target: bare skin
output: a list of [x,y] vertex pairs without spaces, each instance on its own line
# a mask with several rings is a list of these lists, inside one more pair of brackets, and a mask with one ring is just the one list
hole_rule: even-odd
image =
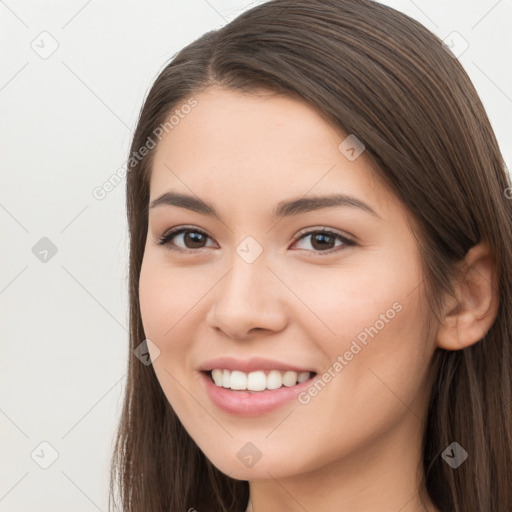
[[[228,476],[251,482],[249,512],[349,510],[353,512],[437,512],[422,486],[421,439],[432,379],[429,364],[437,346],[454,350],[472,344],[492,323],[494,309],[486,283],[492,282],[492,268],[484,245],[468,254],[468,264],[476,267],[474,286],[462,288],[458,303],[447,302],[446,321],[425,337],[422,328],[430,313],[425,303],[420,258],[406,209],[380,180],[366,151],[352,162],[338,147],[348,135],[301,101],[283,96],[246,94],[213,88],[195,96],[199,104],[157,144],[150,186],[150,202],[171,190],[203,199],[215,207],[217,218],[172,205],[160,205],[149,209],[148,232],[140,279],[140,304],[145,334],[161,351],[152,353],[154,368],[164,392],[186,430],[213,464]],[[329,383],[306,403],[293,400],[277,409],[256,417],[240,417],[221,410],[207,397],[198,367],[208,359],[227,355],[244,360],[256,355],[314,369],[320,377],[331,369]],[[271,213],[280,201],[335,193],[346,194],[366,203],[375,213],[353,206],[331,206],[277,219]],[[249,264],[235,250],[250,235],[262,249],[261,254]],[[252,468],[242,464],[236,453],[249,441],[263,454]],[[187,226],[196,243],[182,233],[161,246],[155,240],[176,226]],[[351,343],[371,325],[377,332],[350,357]],[[332,369],[340,354],[346,363],[340,372]],[[326,229],[336,232],[319,241],[317,233]],[[464,311],[466,331],[455,327]],[[347,245],[336,233],[354,242]],[[198,239],[197,228],[208,235]]]

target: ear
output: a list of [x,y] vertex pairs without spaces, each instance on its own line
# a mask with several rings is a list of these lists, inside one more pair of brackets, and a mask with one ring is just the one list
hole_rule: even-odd
[[482,242],[469,249],[460,267],[456,282],[454,283],[455,297],[448,296],[445,303],[445,308],[437,336],[438,346],[447,350],[457,350],[465,348],[481,340],[493,324],[497,316],[499,303],[497,273],[491,251],[487,243]]

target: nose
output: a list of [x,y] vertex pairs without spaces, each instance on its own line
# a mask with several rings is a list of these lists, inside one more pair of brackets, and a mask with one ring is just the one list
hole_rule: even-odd
[[261,335],[263,331],[267,334],[278,332],[286,327],[287,320],[286,309],[284,303],[285,287],[267,266],[265,258],[261,257],[252,263],[248,263],[235,254],[231,262],[231,268],[212,291],[211,304],[206,319],[209,326],[224,333],[231,338],[239,340],[246,340],[254,334]]

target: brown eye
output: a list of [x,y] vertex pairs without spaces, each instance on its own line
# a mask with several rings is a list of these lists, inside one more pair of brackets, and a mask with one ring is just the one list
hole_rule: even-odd
[[[157,245],[166,245],[171,250],[186,252],[197,252],[197,250],[212,246],[207,244],[211,237],[203,231],[197,228],[190,228],[183,227],[170,230],[157,240]],[[300,236],[295,240],[294,246],[310,237],[310,242],[303,247],[298,248],[316,253],[323,253],[330,254],[345,246],[354,246],[355,242],[336,232],[327,230],[315,230],[317,231],[302,232]],[[340,243],[336,244],[337,240]]]
[[[314,252],[322,252],[331,251],[339,247],[356,245],[354,244],[356,243],[336,232],[323,230],[317,230],[315,231],[303,232],[297,240],[296,244],[306,239],[310,238],[309,243],[303,245],[307,247],[299,247],[300,249],[311,250]],[[336,245],[336,241],[342,242]]]
[[182,240],[187,248],[201,248],[206,240],[206,236],[201,233],[189,231],[181,233],[184,235]]
[[205,244],[210,237],[203,231],[196,228],[181,228],[174,229],[166,233],[158,239],[157,244],[160,245],[167,245],[171,250],[184,251],[194,251],[194,249],[201,249],[206,247]]

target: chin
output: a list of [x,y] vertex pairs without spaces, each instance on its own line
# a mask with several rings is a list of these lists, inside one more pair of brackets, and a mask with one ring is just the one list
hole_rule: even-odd
[[220,458],[209,459],[212,464],[220,471],[231,478],[238,480],[245,480],[249,481],[256,480],[263,480],[271,478],[286,478],[292,476],[297,473],[298,466],[294,464],[289,460],[283,460],[287,457],[281,457],[273,451],[272,456],[266,457],[262,454],[261,458],[250,467],[245,467],[244,463],[240,460],[237,454],[232,458],[226,458],[225,452]]

